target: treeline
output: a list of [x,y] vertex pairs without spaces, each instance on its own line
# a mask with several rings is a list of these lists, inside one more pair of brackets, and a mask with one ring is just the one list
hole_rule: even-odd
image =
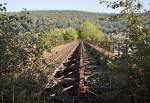
[[[99,29],[106,34],[111,35],[111,33],[115,33],[125,28],[126,22],[127,24],[127,19],[125,18],[119,18],[111,19],[117,14],[105,13],[100,13],[86,12],[82,11],[64,10],[37,10],[33,11],[29,11],[31,15],[29,16],[34,19],[34,25],[40,24],[42,25],[46,25],[50,27],[51,28],[62,28],[73,27],[78,30],[83,23],[88,20],[89,21],[90,21],[95,24],[98,28]],[[142,16],[144,16],[145,19],[141,20],[146,23],[148,29],[150,27],[149,18],[149,11],[148,13],[144,14],[146,13],[139,14]],[[23,13],[21,12],[13,12],[7,14],[10,14],[8,15],[14,14],[19,15]],[[41,27],[40,29],[42,29]]]
[[[71,26],[72,27],[76,28],[78,30],[83,23],[88,20],[89,21],[90,21],[100,29],[106,34],[109,34],[114,32],[118,30],[122,27],[125,22],[126,21],[120,20],[110,20],[109,18],[116,14],[100,13],[86,12],[82,11],[64,10],[40,10],[34,11],[29,11],[31,15],[32,19],[33,17],[35,21],[35,24],[40,22],[40,24],[50,25],[49,26],[49,27],[54,28],[66,28]],[[10,14],[15,14],[20,15],[21,12],[16,12],[12,13],[7,13]],[[109,19],[106,19],[107,18]]]

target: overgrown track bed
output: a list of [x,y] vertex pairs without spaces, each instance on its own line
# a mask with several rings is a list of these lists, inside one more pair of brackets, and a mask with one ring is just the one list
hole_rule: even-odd
[[48,74],[50,77],[54,75],[52,74],[55,74],[55,70],[56,72],[58,67],[58,70],[60,68],[62,63],[65,61],[68,56],[72,54],[73,50],[77,47],[78,43],[79,42],[74,42],[67,45],[67,46],[55,54],[54,57],[52,54],[52,58],[51,56],[49,62],[45,63],[48,65],[46,67],[45,65],[45,70],[49,71],[48,72]]
[[89,51],[89,47],[87,50],[87,45],[85,45],[82,41],[76,48],[73,52],[67,59],[59,69],[59,71],[57,71],[54,77],[55,77],[57,83],[54,86],[47,88],[47,94],[43,94],[46,95],[47,95],[47,101],[50,103],[105,103],[106,100],[97,94],[99,92],[106,91],[110,89],[111,88],[110,83],[109,76],[107,72],[105,70],[99,63],[90,53]]

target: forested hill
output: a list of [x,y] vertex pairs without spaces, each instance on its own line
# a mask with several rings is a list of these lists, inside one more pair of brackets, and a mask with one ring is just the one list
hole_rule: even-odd
[[33,14],[33,15],[40,16],[54,16],[52,15],[56,16],[54,15],[59,16],[65,15],[68,16],[90,16],[88,17],[94,16],[92,17],[101,16],[110,16],[115,14],[111,13],[113,14],[105,13],[91,12],[85,11],[71,10],[30,10],[29,12]]
[[[59,28],[65,28],[69,26],[73,27],[78,29],[84,21],[88,20],[92,22],[99,28],[104,32],[108,34],[107,32],[112,32],[116,30],[120,27],[121,27],[121,26],[120,22],[117,21],[113,22],[106,19],[107,18],[115,14],[102,13],[90,12],[84,11],[68,10],[41,10],[35,11],[35,10],[33,11],[29,11],[31,15],[35,16],[48,17],[51,21],[52,19],[52,21],[54,25],[53,26],[55,27],[57,26]],[[57,25],[55,26],[55,23]]]
[[[102,13],[90,12],[83,11],[69,10],[32,10],[28,12],[30,13],[30,15],[36,20],[43,21],[46,25],[49,21],[51,27],[54,28],[65,28],[69,27],[80,28],[81,24],[87,20],[92,22],[100,29],[107,34],[113,32],[121,27],[123,23],[118,20],[119,21],[111,21],[107,19],[109,17],[115,14]],[[10,14],[21,14],[21,12],[14,12]]]

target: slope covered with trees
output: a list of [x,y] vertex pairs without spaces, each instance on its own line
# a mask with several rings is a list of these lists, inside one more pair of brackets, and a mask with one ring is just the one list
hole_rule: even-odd
[[[124,21],[120,20],[115,20],[113,21],[108,18],[116,14],[99,13],[89,12],[82,11],[64,10],[38,10],[36,11],[29,11],[29,14],[30,12],[32,19],[33,17],[35,21],[35,25],[39,24],[43,25],[44,24],[50,27],[51,28],[66,28],[71,26],[72,27],[76,28],[78,30],[83,23],[88,20],[89,21],[91,21],[93,23],[105,33],[108,34],[114,32],[123,26],[122,24],[124,24]],[[15,14],[19,15],[22,13],[20,12],[15,12],[13,13],[7,13],[10,14]],[[104,19],[107,18],[109,19]]]

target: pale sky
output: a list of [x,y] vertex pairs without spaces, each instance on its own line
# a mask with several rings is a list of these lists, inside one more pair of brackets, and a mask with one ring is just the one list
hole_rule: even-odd
[[[80,10],[84,11],[101,12],[105,12],[109,13],[113,12],[117,12],[120,10],[114,10],[106,8],[106,6],[102,5],[99,4],[98,0],[0,0],[0,1],[4,3],[5,2],[7,3],[7,7],[6,5],[8,11],[17,11],[24,10],[21,8],[26,8],[28,10]],[[150,0],[142,0],[142,1],[144,4],[144,8],[150,9],[150,5],[147,4],[150,3]]]

